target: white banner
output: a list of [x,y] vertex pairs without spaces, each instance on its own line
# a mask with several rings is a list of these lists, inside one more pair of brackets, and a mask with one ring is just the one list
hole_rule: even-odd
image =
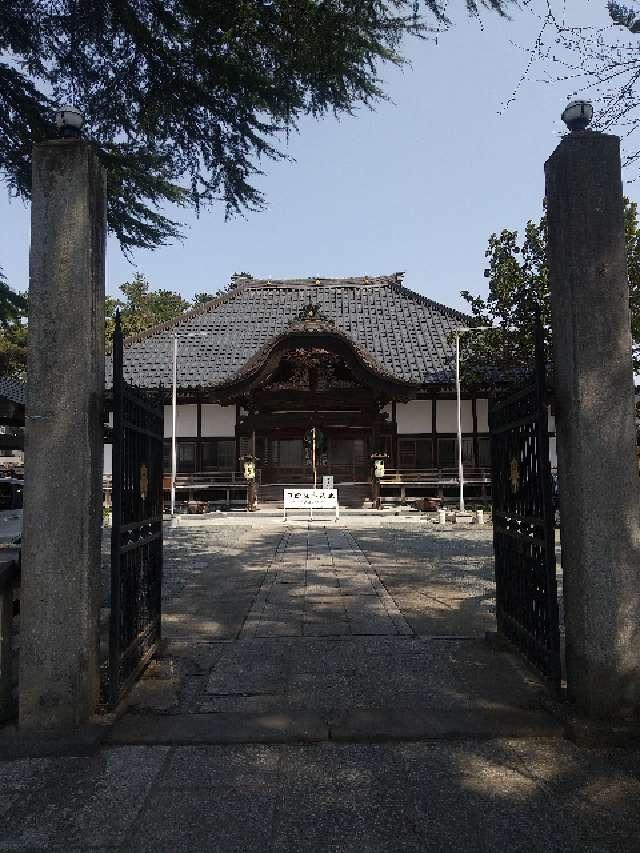
[[284,489],[284,509],[300,508],[305,509],[336,509],[338,505],[338,493],[336,489]]

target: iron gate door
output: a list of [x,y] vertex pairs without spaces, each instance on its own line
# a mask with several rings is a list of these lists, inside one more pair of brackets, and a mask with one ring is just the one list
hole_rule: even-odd
[[549,681],[558,689],[561,677],[559,622],[556,575],[555,538],[555,516],[552,497],[552,483],[549,456],[547,400],[545,381],[544,357],[540,343],[537,348],[535,380],[507,396],[492,402],[489,414],[493,482],[492,490],[497,622],[498,631],[511,640]]
[[162,406],[125,382],[123,375],[123,335],[118,311],[113,339],[113,424],[112,477],[111,600],[107,699],[109,706],[115,706],[130,687],[153,654],[161,635],[162,531],[162,481],[163,413]]

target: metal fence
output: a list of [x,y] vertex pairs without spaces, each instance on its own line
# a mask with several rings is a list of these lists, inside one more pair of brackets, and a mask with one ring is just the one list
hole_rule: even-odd
[[113,338],[113,450],[111,568],[111,604],[108,671],[106,697],[109,706],[115,706],[146,664],[155,650],[161,634],[162,532],[162,466],[163,412],[159,401],[153,400],[126,384],[123,373],[123,337],[118,313]]
[[493,473],[492,482],[493,525],[496,583],[497,626],[556,687],[560,685],[561,671],[555,548],[555,516],[553,505],[548,433],[548,403],[545,385],[545,366],[539,343],[534,381],[501,399],[492,402],[489,413]]

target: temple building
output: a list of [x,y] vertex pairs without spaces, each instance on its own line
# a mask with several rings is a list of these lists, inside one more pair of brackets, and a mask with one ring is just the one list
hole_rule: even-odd
[[[400,273],[386,276],[333,279],[256,280],[248,276],[237,277],[229,291],[172,321],[125,340],[124,367],[126,381],[145,390],[162,389],[165,395],[165,473],[170,472],[171,405],[174,336],[177,337],[177,471],[182,485],[232,485],[241,475],[241,457],[251,452],[257,459],[258,501],[276,499],[284,485],[313,484],[313,461],[317,478],[330,474],[341,491],[341,501],[357,505],[370,495],[371,453],[387,453],[386,472],[404,472],[406,481],[448,483],[457,473],[457,461],[454,329],[467,326],[471,318],[404,287]],[[488,471],[490,460],[487,398],[465,393],[462,402],[462,456],[473,489],[473,472]]]

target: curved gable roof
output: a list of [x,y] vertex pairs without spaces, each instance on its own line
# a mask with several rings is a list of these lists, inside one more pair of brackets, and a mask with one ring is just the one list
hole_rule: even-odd
[[[283,333],[310,303],[362,352],[400,382],[420,385],[452,381],[453,347],[448,338],[453,330],[469,323],[469,317],[420,295],[403,286],[399,274],[389,276],[339,279],[248,280],[236,288],[172,321],[153,328],[142,334],[125,340],[124,360],[125,376],[132,384],[148,388],[171,385],[173,334],[178,331],[178,385],[182,388],[211,388],[228,383],[263,348]],[[110,385],[111,360],[107,357],[107,381]]]
[[354,343],[351,337],[337,330],[333,323],[319,314],[315,306],[309,305],[303,309],[301,317],[291,322],[282,333],[277,334],[264,345],[233,375],[218,388],[222,397],[245,392],[258,383],[274,369],[282,356],[292,350],[314,348],[325,349],[340,354],[362,382],[392,395],[411,395],[415,390],[415,384],[399,380],[365,349]]

